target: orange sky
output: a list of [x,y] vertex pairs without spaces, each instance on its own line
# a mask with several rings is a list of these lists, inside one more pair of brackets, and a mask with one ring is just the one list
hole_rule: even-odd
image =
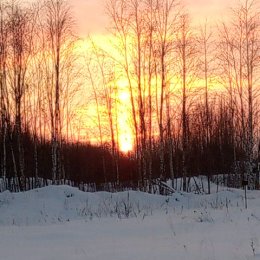
[[[106,34],[107,32],[106,28],[109,26],[109,20],[105,13],[105,4],[106,0],[68,0],[74,8],[74,15],[76,19],[78,27],[77,30],[80,36],[84,38],[89,34],[94,37]],[[222,20],[229,11],[229,7],[234,6],[239,3],[239,0],[183,0],[184,5],[192,17],[193,23],[197,26],[204,23],[207,18],[209,23],[213,25]],[[120,112],[119,113],[119,141],[120,150],[125,152],[131,150],[133,145],[131,125],[128,121],[130,117],[130,112],[126,113],[125,109]],[[101,39],[101,43],[106,42],[105,38],[99,37]],[[126,100],[120,100],[124,102]],[[96,140],[96,136],[94,139]]]
[[[72,0],[68,1],[74,6],[74,11],[78,26],[78,30],[81,36],[87,35],[88,33],[95,34],[105,33],[106,29],[108,25],[108,18],[106,17],[104,8],[106,0]],[[199,21],[203,22],[206,18],[210,21],[222,20],[223,14],[227,12],[229,7],[239,2],[239,0],[185,0],[183,1],[187,8],[190,12],[193,18],[196,23]]]
[[[109,42],[107,26],[109,26],[109,19],[105,12],[105,5],[107,0],[68,0],[74,10],[74,17],[76,18],[77,28],[77,32],[83,39],[89,34],[94,38],[100,41],[103,47],[107,45],[106,42]],[[194,26],[204,25],[206,19],[213,27],[218,23],[228,18],[231,7],[237,7],[240,0],[181,0],[184,6],[191,16]],[[119,140],[118,139],[120,150],[126,152],[133,149],[133,136],[130,119],[131,117],[131,112],[126,112],[125,108],[120,107],[119,110],[118,132]],[[96,135],[94,134],[92,139],[95,140],[97,139]],[[94,110],[94,119],[97,113]],[[85,130],[83,133],[85,137]],[[123,101],[123,103],[128,103]]]

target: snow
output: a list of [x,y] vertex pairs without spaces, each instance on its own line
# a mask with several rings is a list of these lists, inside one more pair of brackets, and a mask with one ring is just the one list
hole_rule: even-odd
[[244,206],[244,191],[240,190],[223,188],[220,192],[209,195],[197,195],[193,193],[183,193],[177,192],[169,197],[148,194],[135,191],[116,193],[99,192],[95,193],[85,193],[68,186],[50,186],[22,193],[4,192],[0,194],[0,260],[114,260],[155,260],[159,259],[222,260],[253,260],[260,259],[260,191],[248,191],[248,210]]

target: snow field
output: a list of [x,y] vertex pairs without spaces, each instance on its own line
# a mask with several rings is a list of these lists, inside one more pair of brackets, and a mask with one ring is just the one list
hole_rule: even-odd
[[133,191],[113,194],[104,192],[94,193],[84,193],[74,188],[66,186],[50,186],[45,188],[22,193],[13,194],[6,192],[0,194],[0,260],[109,260],[126,260],[130,259],[145,260],[159,259],[222,260],[247,260],[260,259],[260,191],[248,191],[248,209],[244,208],[243,191],[232,189],[209,195],[200,195],[176,193],[169,197],[148,194]]

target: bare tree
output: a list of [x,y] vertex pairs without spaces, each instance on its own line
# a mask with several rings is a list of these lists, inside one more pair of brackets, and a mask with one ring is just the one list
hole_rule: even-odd
[[255,1],[246,0],[233,10],[232,21],[228,24],[223,22],[222,31],[222,46],[226,46],[226,48],[220,48],[220,50],[225,50],[220,57],[221,65],[229,81],[228,85],[229,92],[235,103],[237,115],[235,115],[239,120],[239,130],[238,139],[241,147],[244,151],[246,156],[245,164],[246,170],[246,174],[249,179],[250,185],[252,188],[258,185],[259,180],[253,173],[253,166],[255,139],[255,111],[256,113],[255,106],[257,99],[257,89],[256,87],[259,82],[257,74],[259,73],[259,65],[258,61],[260,56],[260,48],[258,40],[259,34],[259,7]]
[[127,79],[131,102],[133,123],[134,127],[136,154],[138,165],[139,178],[143,183],[146,176],[146,162],[145,160],[146,140],[145,107],[144,97],[145,91],[145,87],[143,83],[143,54],[142,50],[144,38],[145,26],[144,13],[143,11],[144,5],[143,1],[132,0],[127,2],[123,0],[110,0],[107,4],[107,12],[112,21],[112,26],[111,30],[119,43],[119,48],[116,48],[119,56],[121,56],[117,65],[119,73],[122,71],[123,76]]
[[53,164],[52,169],[52,178],[54,182],[58,179],[64,178],[64,171],[62,165],[62,155],[61,151],[62,145],[61,120],[61,93],[64,82],[62,82],[62,72],[64,69],[64,52],[67,48],[71,48],[74,21],[71,13],[71,9],[68,3],[62,0],[49,0],[45,2],[46,24],[44,24],[46,31],[47,50],[49,54],[50,65],[48,83],[49,101],[49,106],[51,118],[52,161]]
[[197,70],[197,61],[196,56],[197,52],[195,43],[195,39],[192,32],[190,24],[190,18],[188,14],[185,13],[180,16],[180,26],[179,30],[176,35],[177,41],[177,51],[179,67],[179,71],[181,86],[181,98],[182,108],[181,117],[182,125],[181,123],[182,131],[182,167],[183,189],[185,191],[187,191],[187,157],[188,151],[189,131],[188,108],[188,93],[190,89],[192,82],[194,82],[194,74]]
[[[177,2],[173,0],[168,1],[156,1],[154,9],[155,24],[156,28],[154,33],[155,35],[155,46],[154,51],[158,54],[157,68],[160,80],[159,99],[159,103],[157,102],[159,136],[160,138],[160,172],[161,176],[165,177],[165,160],[164,156],[165,152],[164,145],[164,140],[165,138],[164,133],[167,127],[170,128],[170,118],[168,113],[167,120],[164,120],[166,108],[166,99],[170,100],[170,83],[174,73],[172,67],[173,63],[172,60],[174,49],[174,37],[177,27],[177,19],[179,14],[177,6]],[[172,180],[173,178],[173,170],[171,173]],[[168,129],[168,133],[171,131]],[[167,123],[165,126],[165,121]]]
[[20,176],[21,183],[20,187],[24,190],[25,186],[24,180],[25,176],[24,171],[25,166],[24,163],[24,150],[22,137],[23,129],[23,122],[22,115],[24,115],[24,128],[26,119],[25,98],[25,94],[28,88],[27,77],[29,63],[33,52],[33,37],[35,29],[35,21],[36,17],[33,6],[23,7],[14,2],[12,2],[8,7],[8,14],[9,18],[8,22],[9,38],[9,50],[11,54],[9,62],[9,74],[10,86],[12,93],[15,114],[14,117],[14,124],[15,122],[14,133],[17,144],[17,156],[13,156],[14,172],[16,172],[16,176]]
[[7,154],[6,146],[7,138],[7,122],[9,119],[7,104],[8,102],[7,101],[8,97],[7,92],[7,56],[8,44],[7,46],[8,38],[8,31],[7,16],[6,7],[7,9],[6,3],[2,2],[0,4],[0,93],[1,97],[0,95],[1,102],[0,100],[1,118],[1,136],[2,140],[1,159],[1,175],[5,181],[7,169],[6,170]]
[[[203,118],[206,121],[200,123],[204,126],[204,130],[202,130],[205,136],[205,145],[204,149],[205,155],[205,160],[209,162],[209,158],[208,155],[211,135],[212,115],[210,107],[210,98],[209,93],[210,81],[213,76],[214,64],[213,65],[214,59],[214,52],[213,35],[211,30],[208,25],[207,20],[204,25],[200,29],[200,31],[198,39],[198,43],[200,47],[201,53],[201,57],[199,62],[202,68],[202,74],[201,76],[204,82],[204,106],[205,110]],[[211,172],[211,168],[209,167],[207,168],[208,184],[208,192],[210,195]]]

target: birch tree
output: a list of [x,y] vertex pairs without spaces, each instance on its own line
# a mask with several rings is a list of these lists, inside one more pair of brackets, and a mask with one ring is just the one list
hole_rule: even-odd
[[52,178],[55,183],[59,179],[64,178],[64,172],[62,164],[62,148],[61,109],[61,95],[64,82],[62,82],[62,73],[64,69],[64,53],[67,48],[71,48],[74,20],[72,16],[70,6],[66,1],[60,0],[49,0],[45,2],[46,23],[44,25],[46,29],[46,37],[48,54],[46,57],[50,75],[47,75],[48,80],[47,84],[50,116],[51,120],[51,132],[52,154]]

